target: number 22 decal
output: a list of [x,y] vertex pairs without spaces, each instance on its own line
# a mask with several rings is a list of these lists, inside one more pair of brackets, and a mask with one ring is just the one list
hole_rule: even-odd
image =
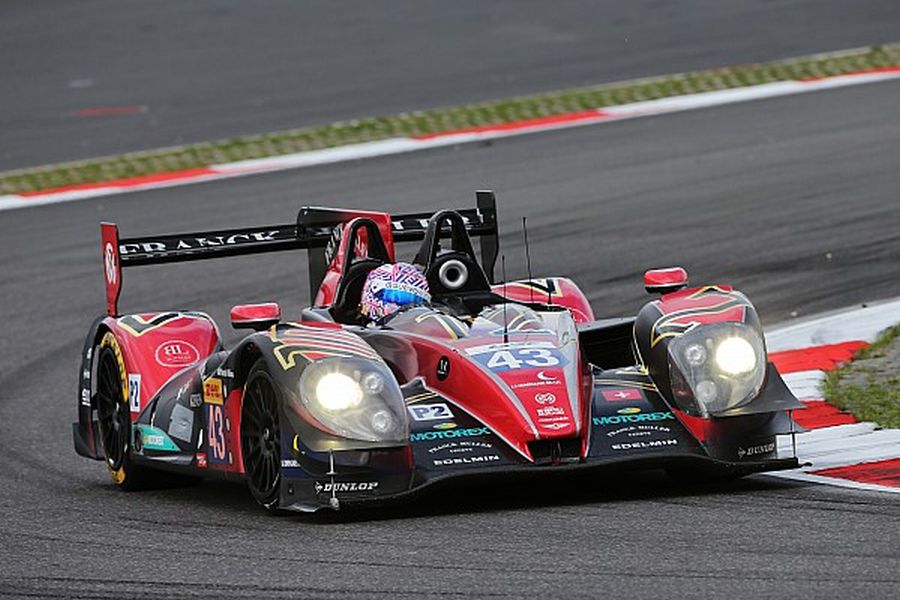
[[209,461],[223,463],[228,463],[228,455],[225,431],[225,422],[224,407],[221,405],[207,404],[208,454]]

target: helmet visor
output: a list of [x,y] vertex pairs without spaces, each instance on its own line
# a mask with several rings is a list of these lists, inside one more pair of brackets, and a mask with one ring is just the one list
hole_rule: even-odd
[[385,303],[391,303],[400,306],[404,306],[414,304],[422,304],[426,303],[426,299],[421,295],[408,291],[388,288],[384,288],[374,293],[376,298]]

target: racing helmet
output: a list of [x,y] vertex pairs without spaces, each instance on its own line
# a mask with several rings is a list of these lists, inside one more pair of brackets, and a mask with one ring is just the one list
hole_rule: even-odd
[[405,307],[426,304],[430,303],[431,297],[426,278],[416,267],[408,263],[399,262],[392,264],[385,264],[378,267],[369,272],[364,283],[360,304],[360,309],[363,315],[374,321],[379,321]]

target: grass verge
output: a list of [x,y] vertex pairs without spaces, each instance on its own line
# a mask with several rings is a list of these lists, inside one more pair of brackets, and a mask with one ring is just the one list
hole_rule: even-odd
[[852,361],[829,373],[825,380],[825,397],[831,403],[851,413],[860,421],[870,421],[886,428],[900,428],[900,324],[883,331],[873,344],[857,352]]
[[744,87],[773,82],[817,78],[875,69],[900,66],[900,43],[772,62],[706,70],[588,87],[575,88],[501,100],[363,119],[195,144],[38,167],[0,173],[0,194],[15,194],[197,168],[230,162],[276,156],[396,137],[414,137],[468,128],[494,125],[701,92]]

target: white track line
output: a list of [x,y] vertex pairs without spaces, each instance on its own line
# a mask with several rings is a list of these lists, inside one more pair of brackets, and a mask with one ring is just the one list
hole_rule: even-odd
[[873,341],[880,332],[900,321],[900,298],[858,307],[854,307],[803,320],[797,323],[778,327],[766,332],[766,348],[771,352],[838,343],[856,340]]

